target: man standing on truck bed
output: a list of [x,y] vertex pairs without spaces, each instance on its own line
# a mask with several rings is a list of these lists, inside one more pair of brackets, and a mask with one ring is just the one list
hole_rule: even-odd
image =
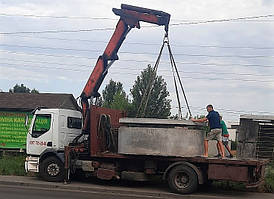
[[216,140],[217,142],[217,149],[219,148],[221,154],[221,158],[224,158],[224,148],[222,142],[222,129],[220,121],[220,117],[219,113],[213,110],[213,106],[210,104],[211,105],[207,105],[206,110],[207,108],[208,114],[205,118],[197,119],[192,118],[192,121],[195,122],[204,122],[208,121],[209,123],[210,130],[207,135],[204,141],[204,156],[207,157],[208,157],[208,140]]
[[222,119],[222,116],[220,116],[220,121],[222,129],[222,142],[225,147],[229,153],[229,157],[228,155],[229,158],[233,158],[233,156],[229,146],[228,143],[229,131],[228,133],[227,127],[225,123]]

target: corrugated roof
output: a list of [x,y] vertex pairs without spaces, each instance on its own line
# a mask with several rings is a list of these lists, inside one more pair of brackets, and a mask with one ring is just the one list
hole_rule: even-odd
[[261,120],[274,120],[274,115],[252,115],[246,114],[244,115],[240,115],[240,118],[246,119]]
[[0,92],[0,109],[5,110],[32,110],[36,108],[37,107],[58,108],[70,109],[75,110],[79,110],[79,106],[78,106],[76,101],[72,94],[47,93],[41,93],[37,94],[29,93],[16,93]]

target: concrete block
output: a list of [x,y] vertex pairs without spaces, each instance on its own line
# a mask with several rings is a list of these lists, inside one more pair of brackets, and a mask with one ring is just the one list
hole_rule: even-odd
[[163,125],[170,126],[168,125],[183,126],[203,126],[203,124],[195,123],[193,121],[189,120],[184,120],[186,119],[181,120],[165,119],[147,118],[120,118],[119,121],[120,124],[127,125],[135,125],[140,124],[144,126],[147,125]]
[[204,132],[201,130],[193,129],[186,127],[164,128],[133,127],[120,126],[119,130],[118,139],[118,153],[123,154],[146,155],[171,156],[191,157],[203,155],[204,147],[203,149]]

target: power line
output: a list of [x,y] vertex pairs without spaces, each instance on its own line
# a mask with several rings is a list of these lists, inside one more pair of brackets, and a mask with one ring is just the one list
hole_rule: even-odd
[[227,64],[219,63],[207,63],[191,62],[176,62],[179,63],[187,65],[194,65],[209,66],[236,66],[251,67],[260,67],[269,68],[273,68],[274,66],[270,65],[253,64],[245,64],[231,63]]
[[[208,80],[221,80],[236,81],[253,82],[273,83],[274,81],[261,80],[247,79],[229,78],[211,78],[209,77],[205,78],[193,77],[187,76],[182,77],[185,79]],[[37,68],[43,68],[55,70],[66,70],[80,72],[84,72],[88,70],[71,69],[58,67],[46,67],[34,66]],[[130,73],[122,71],[118,72],[113,72],[110,74],[115,75],[122,75],[120,74],[132,75],[136,76],[137,75],[141,75],[138,73]],[[35,68],[25,64],[21,64],[25,67],[31,68]],[[163,74],[165,75],[160,75],[162,76],[169,77],[173,77],[170,75]],[[14,66],[14,64],[4,63],[0,63],[1,64],[11,65]]]
[[261,47],[245,46],[228,46],[212,45],[179,45],[175,44],[172,46],[181,47],[187,47],[198,48],[196,47],[201,48],[216,48],[233,49],[246,49],[263,50],[273,50],[274,48],[272,47]]
[[67,55],[60,55],[52,54],[36,53],[29,53],[14,51],[4,50],[0,50],[1,52],[13,54],[23,54],[33,56],[38,56],[36,55],[40,56],[53,57],[60,57],[58,58],[62,57],[73,58],[80,59],[84,59],[93,60],[98,58],[94,58],[83,56]]
[[[243,111],[242,109],[242,111],[234,110],[229,110],[221,108],[222,109],[217,108],[218,112],[220,110],[228,115],[236,115],[238,116],[242,114],[251,114],[249,113],[256,114],[273,114],[273,113],[265,111],[251,111],[247,110]],[[199,111],[198,112],[200,115],[202,110],[202,112],[205,112],[205,108],[197,107],[193,106],[190,106],[192,109],[193,110]],[[177,107],[172,107],[172,109],[175,109],[179,107]],[[186,107],[181,107],[184,108]]]
[[[228,67],[234,66],[253,67],[257,67],[272,68],[274,67],[273,65],[269,65],[253,64],[247,64],[231,63],[227,64],[221,63],[210,63],[192,62],[182,62],[178,61],[176,62],[181,64],[188,65],[192,65],[211,66],[230,66]],[[96,58],[84,56],[66,55],[47,54],[41,53],[30,53],[14,51],[2,50],[0,50],[1,53],[1,51],[5,53],[16,54],[21,55],[21,54],[25,55],[36,56],[38,55],[39,56],[54,57],[61,58],[63,57],[77,59],[83,59],[94,60],[98,59],[98,57]],[[131,62],[144,63],[148,64],[153,62],[150,60],[144,60],[126,59],[119,59],[119,61],[124,62]],[[161,61],[161,63],[170,63],[166,61],[165,61]]]
[[[186,71],[182,71],[180,70],[178,71],[184,74],[199,74],[218,75],[235,75],[242,76],[261,77],[272,77],[272,75],[255,74],[245,73],[239,73],[217,72],[215,71],[214,73],[208,72],[200,72]],[[21,60],[15,59],[6,59],[4,60],[19,61],[27,63],[33,63],[52,64],[60,66],[69,66],[67,65],[73,66],[78,68],[80,67],[85,68],[89,68],[91,72],[92,67],[90,65],[72,64],[67,64],[55,62],[36,61]],[[81,71],[79,69],[63,68],[58,67],[58,68],[47,67],[45,68],[52,69],[58,69],[69,70],[73,70],[73,71],[77,70]],[[114,70],[119,69],[128,70],[128,69],[129,68],[121,67],[115,67]],[[133,70],[137,71],[141,71],[142,70],[136,69],[133,67],[132,66],[129,70],[131,71]],[[170,72],[170,70],[163,69],[159,69],[159,71],[163,71]],[[9,63],[0,63],[3,64],[11,64]]]
[[[230,109],[222,108],[218,108],[215,110],[227,111],[225,112],[240,113],[244,113],[242,114],[247,113],[254,113],[269,114],[273,114],[273,113],[266,111],[262,111],[246,110],[240,110]],[[189,106],[195,109],[196,107],[196,109],[205,110],[205,108],[194,106]]]
[[[180,70],[178,71],[182,73],[193,74],[200,74],[217,75],[221,75],[219,74],[226,75],[236,75],[243,76],[262,77],[272,77],[273,75],[254,74],[248,73],[240,73],[222,72],[214,71],[214,73],[210,72],[206,72],[188,71],[184,71]],[[25,63],[34,63],[51,64],[61,66],[73,66],[78,68],[79,67],[92,69],[92,65],[78,64],[73,64],[56,62],[38,61],[23,60],[19,59],[15,59],[5,58],[5,60],[12,61],[19,61]],[[117,66],[112,69],[116,70],[117,69],[128,70],[133,71],[131,70],[137,71],[141,71],[140,69],[136,69],[136,67],[123,67],[119,66],[118,68]],[[164,69],[159,69],[159,71],[165,71],[170,72],[170,70]],[[70,70],[70,68],[69,68],[61,68],[59,69]],[[74,69],[73,69],[74,71],[76,70]],[[51,67],[46,67],[49,68]]]
[[[73,33],[86,32],[103,31],[112,31],[116,29],[114,28],[92,28],[90,29],[86,29],[70,30],[51,30],[35,31],[24,31],[8,32],[0,32],[0,35],[8,35],[25,34],[41,34],[50,33],[48,34],[55,33]],[[159,27],[154,25],[155,26],[143,26],[143,28]]]
[[[272,17],[274,16],[273,14],[269,14],[269,15],[250,16],[234,18],[226,19],[217,19],[207,20],[201,21],[196,19],[192,20],[174,19],[170,19],[173,21],[182,21],[184,22],[176,23],[171,23],[171,25],[179,25],[183,24],[184,25],[193,24],[208,23],[219,22],[240,21],[244,20],[251,21],[261,21],[259,20],[257,19],[263,18],[267,18]],[[4,13],[0,13],[0,16],[13,17],[22,17],[41,18],[47,18],[66,19],[79,19],[98,20],[117,20],[117,18],[104,17],[100,17],[80,16],[63,16],[49,15],[45,15],[25,14],[14,14]],[[252,19],[256,19],[258,20],[250,20]],[[266,20],[260,20],[262,21],[266,21]],[[271,21],[272,20],[268,20],[267,21]]]
[[[246,110],[239,110],[227,109],[223,108],[219,108],[217,109],[227,113],[239,114],[252,113],[250,112],[255,113],[268,114],[272,114],[271,112],[263,111]],[[194,106],[190,106],[194,109],[200,110],[204,110],[205,108]],[[38,67],[40,68],[51,69],[50,67]],[[75,70],[71,69],[69,70],[76,71],[80,71],[76,69]],[[67,69],[65,68],[54,68],[57,69]],[[119,73],[114,73],[117,74],[121,74]],[[190,78],[193,79],[197,79],[195,78]],[[10,64],[4,63],[8,65]],[[0,64],[2,64],[1,62]],[[27,67],[29,67],[28,65]]]
[[[181,56],[199,57],[206,57],[223,58],[231,58],[235,57],[240,58],[263,58],[267,57],[270,58],[274,58],[274,56],[269,55],[214,55],[198,54],[192,54],[178,53],[174,53],[174,55]],[[120,51],[121,54],[134,54],[139,55],[137,54],[144,55],[148,55],[146,54],[153,55],[157,55],[157,53],[145,52],[134,52]]]
[[[238,49],[245,49],[264,50],[274,50],[274,47],[264,47],[246,46],[230,46],[212,45],[214,44],[208,45],[193,45],[173,44],[173,46],[178,47],[199,48],[219,48]],[[70,41],[84,42],[97,43],[107,43],[109,42],[103,41],[94,40],[82,39],[74,39],[50,37],[37,37],[22,35],[10,35],[10,36],[27,38],[44,39],[51,40]],[[124,44],[137,45],[157,46],[160,44],[156,43],[136,42],[124,42]]]
[[273,114],[273,111],[272,113],[267,111],[261,111],[247,110],[233,110],[231,109],[217,108],[222,111],[231,112],[243,114],[253,113],[268,114]]
[[[94,42],[98,43],[96,42],[101,43],[109,43],[105,41],[92,40],[84,39],[70,39],[66,38],[52,37],[42,37],[38,36],[32,37],[34,36],[20,35],[8,35],[11,36],[16,37],[29,38],[42,39],[53,40],[68,41],[72,41],[89,42],[94,43]],[[125,41],[124,43],[126,43]]]
[[[183,74],[185,73],[190,74],[198,74],[215,75],[235,75],[244,76],[261,77],[271,77],[272,79],[273,75],[254,74],[248,73],[236,73],[226,72],[222,72],[214,71],[214,73],[210,72],[203,72],[191,71],[187,71],[177,70]],[[112,69],[119,69],[128,70],[133,71],[131,70],[139,71],[140,71],[140,70],[133,67],[126,67],[128,68],[122,67],[116,67]],[[158,71],[166,71],[168,72],[172,70],[162,69],[158,69]]]
[[4,44],[0,44],[0,46],[12,47],[27,48],[41,49],[54,50],[60,50],[73,51],[77,51],[92,52],[100,52],[99,50],[95,50],[83,49],[78,49],[68,48],[52,47],[35,46],[21,45],[16,45]]
[[[69,30],[53,30],[35,31],[25,31],[7,32],[0,32],[0,35],[4,35],[21,34],[34,34],[53,33],[67,33],[84,32],[99,31],[103,31],[114,30],[114,28],[94,28],[92,29],[87,29]],[[217,19],[201,21],[193,22],[187,22],[173,23],[169,25],[171,26],[190,25],[201,24],[221,22],[226,22],[243,20],[250,19],[255,19],[262,18],[273,17],[274,15],[274,14],[270,14],[266,15],[252,16],[233,18],[227,19]],[[152,25],[150,26],[142,26],[147,28],[150,27],[157,27],[159,26]]]
[[[273,79],[273,81],[261,80],[247,79],[231,78],[212,78],[208,77],[204,78],[185,76],[184,75],[183,79],[187,79],[204,80],[216,80],[235,81],[252,82],[256,82],[273,83],[274,81]],[[122,70],[121,72],[115,73],[112,72],[111,74],[115,74],[119,75],[123,74],[132,75],[141,75],[138,73],[124,73]],[[170,75],[161,75],[159,76],[169,77],[173,77]]]
[[114,28],[94,28],[92,29],[87,29],[71,30],[52,30],[36,31],[25,31],[9,32],[0,32],[0,35],[5,35],[22,34],[35,34],[52,33],[67,33],[84,32],[101,31],[105,31],[114,30]]
[[[274,114],[272,113],[267,111],[263,111],[241,110],[228,109],[222,108],[217,108],[216,110],[223,112],[229,115],[229,114],[233,115],[250,114],[250,113],[255,114]],[[195,106],[191,106],[191,105],[189,106],[193,109],[191,110],[195,110],[199,112],[201,111],[205,112],[205,108]],[[171,109],[175,109],[179,107],[174,107]],[[183,107],[181,108],[185,108],[187,107]]]
[[[178,71],[182,73],[197,74],[202,74],[217,75],[221,75],[219,74],[226,75],[235,75],[244,76],[263,77],[272,77],[273,75],[254,74],[248,73],[240,73],[222,72],[214,71],[214,73],[210,72],[206,72],[188,71],[184,71],[180,70]],[[92,65],[82,64],[73,64],[56,62],[38,61],[23,60],[19,59],[15,59],[5,58],[5,60],[12,61],[19,61],[25,63],[38,63],[54,65],[63,66],[71,66],[78,67],[87,68],[91,69]],[[128,68],[122,67],[117,67],[113,68],[114,70],[117,69],[129,70],[131,71],[133,70],[138,71],[142,71],[139,69],[134,68],[136,67],[126,67]],[[171,71],[169,70],[163,69],[159,69],[159,71]]]
[[[224,58],[233,58],[233,57],[250,59],[259,58],[266,58],[266,57],[270,58],[274,58],[274,56],[268,55],[216,55],[198,54],[192,54],[178,53],[174,53],[174,55],[179,56],[201,57],[205,57]],[[76,51],[95,52],[102,52],[98,50],[79,49],[66,48],[48,47],[36,46],[18,45],[14,45],[0,44],[0,46],[14,47],[29,48],[42,49],[57,50]],[[157,55],[157,53],[147,52],[135,52],[123,51],[118,52],[121,54],[126,54],[145,55]]]
[[[70,71],[81,72],[88,71],[86,70],[73,69],[69,68],[55,67],[36,66],[35,67],[24,64],[20,64],[20,66],[28,68],[40,68],[45,69],[60,70],[65,70]],[[17,68],[16,67],[14,64],[13,62],[13,64],[7,63],[0,63],[0,64],[13,66],[13,67]]]
[[40,18],[48,18],[65,19],[80,19],[97,20],[118,20],[114,18],[104,17],[96,17],[80,16],[58,16],[46,15],[42,15],[26,14],[14,14],[0,13],[0,16],[15,17],[23,17]]
[[171,24],[171,26],[188,25],[202,24],[211,23],[228,22],[234,21],[255,19],[263,18],[274,17],[274,14],[270,14],[266,15],[252,16],[241,17],[226,19],[217,19],[201,21],[193,22],[185,22],[175,23]]
[[84,64],[73,64],[56,62],[39,61],[35,61],[27,60],[17,59],[5,58],[5,60],[10,61],[18,61],[26,63],[39,63],[44,64],[57,65],[70,66],[79,67],[83,67],[87,68],[91,66],[90,65]]
[[[48,18],[65,19],[79,19],[96,20],[113,20],[117,21],[117,18],[103,17],[98,17],[80,16],[65,16],[47,15],[43,15],[25,14],[16,14],[0,13],[0,16],[11,17],[22,17],[39,18]],[[172,21],[196,21],[194,20],[188,20],[176,19],[172,19]]]
[[[223,112],[227,115],[237,115],[238,116],[242,114],[250,114],[250,112],[244,111],[246,112],[241,112],[227,111],[223,110],[222,112]],[[192,108],[192,110],[196,110],[197,112],[201,114],[202,109],[196,108]],[[263,114],[258,112],[253,112],[253,113],[258,114]],[[267,114],[269,113],[264,113]]]

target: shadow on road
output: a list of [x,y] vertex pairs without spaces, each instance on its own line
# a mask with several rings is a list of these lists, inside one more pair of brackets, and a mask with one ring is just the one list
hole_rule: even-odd
[[[165,192],[170,192],[169,188],[166,182],[162,180],[157,179],[159,180],[141,182],[131,181],[121,180],[117,180],[107,181],[98,179],[96,178],[91,177],[87,178],[75,178],[71,181],[73,182],[83,182],[89,184],[102,186],[106,186],[123,188],[127,188],[138,189],[146,191]],[[203,186],[199,186],[198,190],[193,194],[196,195],[202,194],[203,195],[208,194],[218,196],[241,196],[243,197],[248,194],[247,189],[245,192],[241,190],[242,191],[236,190],[228,190],[224,188],[216,187],[216,185],[201,185]]]

